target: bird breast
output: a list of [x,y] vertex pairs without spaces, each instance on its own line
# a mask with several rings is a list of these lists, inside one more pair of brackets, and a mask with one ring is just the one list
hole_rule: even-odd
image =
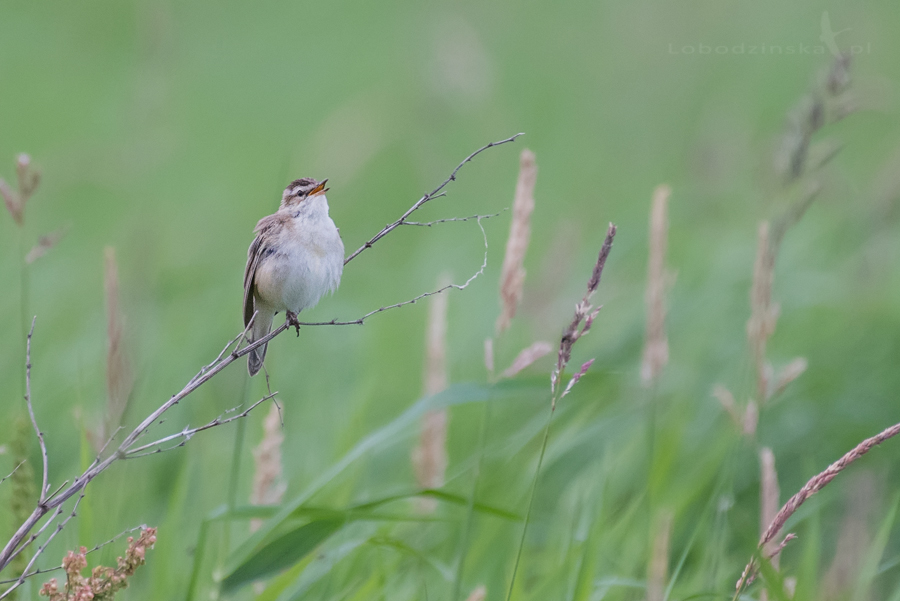
[[269,255],[264,258],[257,273],[256,288],[258,297],[276,310],[287,310],[298,312],[315,306],[322,296],[338,287],[342,273],[344,250],[337,228],[328,215],[326,206],[324,215],[302,214],[291,219],[270,248]]

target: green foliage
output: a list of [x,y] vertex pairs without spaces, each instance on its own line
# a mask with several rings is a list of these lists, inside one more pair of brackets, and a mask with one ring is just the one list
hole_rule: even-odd
[[[547,421],[551,355],[510,381],[489,384],[481,351],[497,317],[497,289],[520,148],[535,151],[539,173],[523,303],[511,329],[495,342],[498,374],[533,340],[557,341],[582,293],[609,221],[620,227],[596,301],[604,305],[590,335],[576,345],[571,366],[597,360],[553,415],[513,599],[643,600],[659,514],[672,515],[665,593],[668,599],[729,598],[760,537],[758,446],[774,450],[782,501],[861,440],[898,421],[896,391],[900,389],[900,188],[897,177],[898,106],[890,85],[900,79],[900,39],[894,2],[862,2],[646,3],[242,3],[118,1],[50,3],[0,2],[0,177],[13,182],[17,152],[28,152],[43,175],[21,228],[4,212],[0,219],[0,421],[0,477],[29,459],[0,489],[0,541],[12,535],[16,500],[35,497],[41,458],[23,413],[24,325],[36,314],[32,385],[37,420],[48,439],[51,489],[74,477],[95,455],[90,436],[103,421],[107,404],[103,248],[116,247],[125,352],[136,378],[125,422],[131,426],[172,395],[240,329],[241,276],[253,225],[277,206],[284,183],[301,176],[329,177],[331,213],[350,252],[444,178],[460,159],[481,145],[524,130],[522,139],[482,154],[418,220],[502,212],[485,223],[489,268],[464,291],[449,294],[447,357],[451,388],[420,401],[426,312],[420,303],[375,316],[362,327],[308,327],[272,341],[266,364],[283,411],[285,501],[271,507],[247,505],[264,410],[250,414],[242,441],[230,425],[196,435],[182,449],[117,464],[90,484],[78,517],[53,540],[37,567],[52,568],[71,548],[92,547],[137,524],[160,524],[157,547],[124,594],[133,599],[461,600],[482,583],[491,601],[507,592]],[[766,353],[777,370],[802,355],[810,368],[762,411],[754,440],[742,436],[709,391],[723,383],[741,404],[758,393],[746,332],[758,222],[778,219],[806,195],[800,182],[786,188],[774,164],[787,116],[834,58],[822,39],[825,15],[840,49],[860,48],[851,70],[861,113],[798,132],[813,139],[808,166],[824,161],[833,142],[843,149],[816,173],[823,190],[780,241],[773,285],[781,316]],[[481,266],[484,246],[476,223],[400,228],[348,265],[340,290],[304,316],[310,321],[352,317],[432,289],[445,270],[460,284]],[[841,475],[792,517],[778,573],[766,567],[741,598],[757,599],[766,583],[796,580],[795,600],[822,599],[833,576],[853,483]],[[838,598],[900,599],[900,540],[895,519],[900,443],[893,439],[850,467],[877,481],[863,530],[868,543]],[[670,362],[654,389],[640,385],[650,194],[661,181],[671,184],[668,268],[677,273],[666,296]],[[152,431],[163,437],[267,394],[265,382],[235,364],[176,407]],[[410,461],[422,414],[433,408],[449,409],[447,482],[439,490],[418,491]],[[21,260],[43,235],[68,226],[65,237],[24,270]],[[419,513],[421,494],[437,499],[434,514]],[[115,550],[103,547],[97,563],[114,566]],[[750,46],[783,50],[750,54]]]

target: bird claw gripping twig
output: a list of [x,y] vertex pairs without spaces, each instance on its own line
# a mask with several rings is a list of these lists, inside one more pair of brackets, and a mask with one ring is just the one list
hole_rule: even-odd
[[288,310],[286,313],[286,321],[289,328],[293,326],[296,330],[297,336],[299,337],[300,322],[299,322],[297,313]]

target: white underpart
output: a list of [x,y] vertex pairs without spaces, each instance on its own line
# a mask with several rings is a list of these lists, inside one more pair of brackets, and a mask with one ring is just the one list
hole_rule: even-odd
[[263,280],[275,284],[265,289],[257,289],[262,304],[268,305],[275,311],[289,310],[295,313],[311,308],[327,293],[335,290],[339,284],[343,268],[344,248],[336,226],[329,216],[327,200],[324,194],[319,194],[306,200],[298,207],[285,209],[293,213],[294,227],[284,231],[283,238],[277,241],[277,252],[265,258],[259,270],[266,273],[257,275],[257,281]]

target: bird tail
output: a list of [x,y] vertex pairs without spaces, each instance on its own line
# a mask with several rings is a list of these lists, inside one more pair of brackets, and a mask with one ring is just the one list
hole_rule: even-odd
[[[249,341],[251,344],[255,341],[265,336],[270,332],[274,315],[270,313],[257,312],[256,317],[248,335]],[[255,375],[262,368],[267,349],[267,343],[251,351],[248,355],[248,368],[250,376]]]

